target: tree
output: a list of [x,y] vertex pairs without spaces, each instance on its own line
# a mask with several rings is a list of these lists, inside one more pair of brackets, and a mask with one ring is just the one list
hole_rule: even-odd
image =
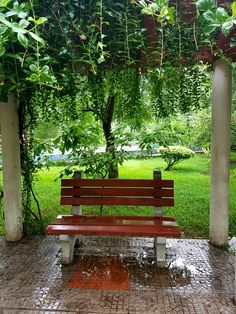
[[[140,85],[140,74],[134,69],[123,71],[108,71],[82,77],[78,75],[78,79],[75,98],[76,114],[72,119],[65,120],[62,124],[62,134],[60,143],[62,150],[72,150],[72,158],[76,158],[76,156],[83,156],[83,159],[94,151],[99,144],[104,143],[106,147],[104,156],[100,160],[104,160],[105,165],[104,169],[110,178],[118,176],[118,165],[124,160],[123,145],[130,145],[130,134],[127,133],[126,128],[129,125],[132,130],[139,128],[149,115],[142,101]],[[86,128],[92,128],[95,132],[89,132],[90,136],[82,136],[81,134],[86,132]],[[91,137],[95,138],[96,134],[102,134],[104,138],[102,142],[99,136],[96,141],[91,140]],[[92,157],[87,161],[90,165]],[[72,127],[69,126],[72,122]],[[83,142],[80,141],[84,138]]]

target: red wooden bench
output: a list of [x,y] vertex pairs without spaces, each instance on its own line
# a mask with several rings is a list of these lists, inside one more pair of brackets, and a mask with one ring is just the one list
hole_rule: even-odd
[[[65,216],[60,216],[49,225],[47,229],[47,234],[54,235],[60,235],[60,239],[62,244],[62,263],[67,264],[71,262],[73,258],[74,245],[78,235],[103,235],[122,236],[155,237],[156,258],[159,265],[165,264],[165,249],[167,237],[175,238],[181,236],[181,232],[173,217],[162,217],[162,206],[174,206],[174,192],[173,188],[174,184],[173,180],[149,179],[150,180],[136,179],[63,179],[61,182],[61,205],[73,205],[73,215]],[[126,206],[151,206],[155,208],[155,216],[83,216],[81,211],[80,205],[106,205],[115,206],[119,205]],[[155,176],[160,175],[159,171]]]

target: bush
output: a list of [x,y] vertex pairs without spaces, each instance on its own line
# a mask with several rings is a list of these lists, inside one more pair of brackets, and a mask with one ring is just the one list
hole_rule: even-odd
[[158,151],[161,155],[161,156],[165,161],[167,164],[167,168],[166,166],[165,170],[171,170],[172,167],[183,160],[188,159],[194,156],[195,154],[192,150],[185,147],[177,146],[170,146],[168,147],[160,147]]

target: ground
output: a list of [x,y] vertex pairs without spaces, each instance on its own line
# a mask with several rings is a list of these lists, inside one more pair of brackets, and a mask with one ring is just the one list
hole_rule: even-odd
[[7,314],[24,313],[28,314],[55,313],[102,313],[117,313],[130,314],[141,313],[146,314],[161,313],[222,313],[226,314],[236,313],[234,298],[234,256],[226,251],[210,246],[207,240],[168,240],[168,245],[166,269],[157,268],[154,262],[153,239],[143,238],[83,237],[82,245],[76,249],[75,262],[70,266],[60,266],[60,245],[57,237],[37,237],[33,236],[16,243],[6,243],[4,237],[0,238],[0,250],[1,254],[0,263],[0,314]]

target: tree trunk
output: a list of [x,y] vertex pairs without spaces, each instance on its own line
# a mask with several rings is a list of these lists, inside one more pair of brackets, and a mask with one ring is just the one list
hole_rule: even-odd
[[114,136],[112,132],[112,120],[114,111],[115,97],[114,95],[108,97],[107,106],[107,114],[104,120],[102,125],[106,143],[106,152],[110,152],[112,156],[111,161],[107,166],[108,173],[108,177],[111,178],[117,178],[118,176],[118,167],[116,161],[116,152],[114,142],[115,137]]

